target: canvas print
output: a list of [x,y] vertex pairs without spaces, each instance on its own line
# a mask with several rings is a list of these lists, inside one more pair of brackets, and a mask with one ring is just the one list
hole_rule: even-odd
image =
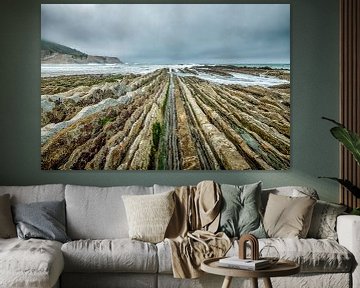
[[290,166],[290,4],[285,4],[55,4],[41,4],[41,166],[43,170],[285,170]]

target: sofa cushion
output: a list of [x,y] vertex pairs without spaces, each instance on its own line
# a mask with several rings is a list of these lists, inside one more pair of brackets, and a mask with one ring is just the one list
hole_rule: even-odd
[[170,191],[171,192],[162,193],[154,195],[124,195],[123,199],[127,217],[129,228],[129,238],[154,243],[163,241],[166,230],[174,211],[175,201],[173,196],[174,192]]
[[[352,254],[343,246],[334,240],[326,239],[315,239],[307,238],[309,239],[293,238],[268,238],[264,239],[259,239],[259,251],[265,246],[274,246],[279,253],[280,259],[292,260],[300,265],[302,273],[331,273],[350,272],[354,264],[354,259]],[[238,250],[238,244],[236,241],[226,256],[233,256],[237,254]],[[273,257],[277,255],[269,255]]]
[[[300,265],[302,273],[347,273],[351,271],[354,264],[353,255],[344,247],[334,240],[324,239],[309,239],[287,238],[265,238],[263,239],[259,239],[259,249],[261,250],[265,245],[274,246],[278,252],[281,259],[285,259],[294,261]],[[159,267],[159,273],[164,274],[172,274],[171,255],[171,249],[168,241],[164,241],[157,244]],[[238,241],[234,241],[232,246],[226,256],[233,256],[238,255],[239,248]],[[248,249],[247,253],[250,258],[250,249]]]
[[250,233],[259,238],[265,238],[266,234],[261,221],[260,206],[261,182],[240,186],[223,184],[221,185],[222,199],[222,205],[220,217],[219,231],[225,232],[230,237],[239,237],[244,234]]
[[307,237],[312,238],[320,239],[324,239],[329,238],[327,239],[337,240],[336,223],[337,217],[345,212],[347,208],[345,205],[340,205],[319,200],[315,204],[310,227]]
[[144,274],[136,273],[96,273],[63,273],[61,276],[61,287],[72,288],[158,288],[157,282],[158,278],[157,274],[142,273]]
[[269,199],[267,204],[263,221],[265,230],[269,237],[281,237],[285,238],[292,237],[298,237],[305,238],[309,230],[313,208],[316,202],[316,200],[308,196],[306,197],[292,197],[270,194]]
[[11,209],[10,198],[8,194],[5,194],[0,196],[0,238],[9,238],[16,237],[16,231],[12,216]]
[[291,239],[289,238],[285,239],[275,238],[271,239],[264,239],[263,241],[264,245],[274,246],[278,251],[281,258],[294,261],[301,265],[301,271],[316,272],[350,272],[353,266],[354,261],[353,256],[344,246],[342,246],[337,242],[333,240],[323,239]]
[[158,267],[157,262],[157,253],[155,244],[128,239],[105,239],[103,240],[81,240],[68,242],[63,245],[61,249],[63,253],[65,262],[65,272],[120,272],[143,273],[156,273]]
[[24,240],[16,238],[10,239],[0,239],[0,287],[7,287],[20,288],[25,287],[30,288],[34,287],[38,288],[45,287],[53,287],[57,281],[63,269],[64,265],[63,256],[61,252],[61,243],[54,241],[36,239]]
[[319,199],[319,197],[317,193],[313,188],[301,186],[286,186],[282,187],[277,187],[273,188],[263,189],[261,195],[261,199],[262,211],[265,212],[266,205],[270,194],[293,197],[303,197],[310,196],[310,197],[315,199]]
[[10,194],[11,204],[22,203],[28,203],[44,201],[59,201],[64,200],[64,196],[65,186],[62,184],[48,184],[46,185],[20,186],[0,186],[0,195],[6,194]]
[[88,186],[67,185],[65,189],[67,224],[67,230],[68,236],[72,239],[105,239],[128,238],[128,227],[124,205],[122,199],[122,195],[132,195],[153,194],[153,187],[133,186],[106,187],[104,188]]
[[35,238],[51,240],[55,240],[61,242],[65,242],[70,240],[66,234],[65,221],[65,200],[60,201],[54,201],[36,202],[27,204],[19,203],[14,205],[13,208],[14,220],[16,224],[17,232],[19,238],[26,239]]
[[172,186],[164,185],[154,184],[153,186],[154,194],[170,192],[170,191],[174,191],[177,187],[178,186]]

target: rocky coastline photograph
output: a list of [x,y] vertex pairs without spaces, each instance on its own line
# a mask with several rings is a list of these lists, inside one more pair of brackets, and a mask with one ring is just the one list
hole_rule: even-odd
[[46,170],[283,170],[290,168],[290,4],[84,4],[41,4],[41,169]]

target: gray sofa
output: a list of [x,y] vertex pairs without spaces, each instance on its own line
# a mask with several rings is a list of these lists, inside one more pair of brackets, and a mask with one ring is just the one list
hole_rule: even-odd
[[[138,195],[159,193],[171,190],[173,187],[155,185],[151,187],[135,186],[125,186],[101,188],[97,187],[68,185],[40,185],[36,186],[0,186],[0,195],[10,194],[12,203],[26,203],[43,201],[66,200],[66,210],[67,232],[72,241],[64,244],[54,241],[36,239],[22,240],[16,238],[0,239],[0,288],[21,287],[104,287],[108,288],[115,287],[221,287],[222,277],[207,274],[198,279],[176,279],[172,278],[171,251],[166,241],[154,244],[129,239],[125,210],[121,195],[133,194]],[[272,278],[274,287],[355,287],[360,287],[360,271],[356,263],[360,261],[360,217],[342,214],[337,220],[338,241],[326,239],[260,239],[260,247],[269,244],[276,247],[281,257],[297,261],[301,266],[301,273],[290,277]],[[290,187],[274,189],[278,194],[292,195],[293,191]],[[233,287],[241,284],[245,287],[251,283],[247,280],[234,278]],[[237,255],[237,242],[233,246],[227,255]],[[263,190],[263,202],[266,203],[266,195],[271,190]],[[261,287],[263,281],[259,281]]]

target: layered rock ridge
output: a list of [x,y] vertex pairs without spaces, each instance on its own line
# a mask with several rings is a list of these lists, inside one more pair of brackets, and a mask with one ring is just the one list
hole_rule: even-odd
[[201,66],[183,70],[161,69],[142,75],[87,75],[65,76],[42,78],[41,115],[41,149],[42,169],[49,170],[53,169],[66,170],[72,169],[91,170],[242,170],[258,169],[262,170],[287,169],[290,165],[290,83],[285,83],[268,87],[234,84],[221,84],[198,77],[204,73],[225,77],[230,73],[246,73],[254,75],[279,74],[278,79],[289,79],[290,75],[285,71],[272,71],[266,68],[247,71],[242,68],[222,66]]

